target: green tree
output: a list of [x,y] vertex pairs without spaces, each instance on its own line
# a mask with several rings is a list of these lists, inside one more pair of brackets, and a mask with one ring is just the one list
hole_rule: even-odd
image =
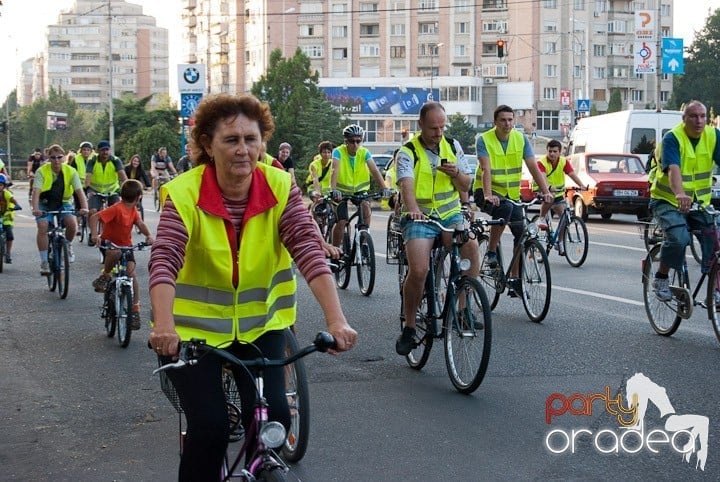
[[468,122],[465,116],[458,112],[458,113],[448,116],[448,126],[446,131],[446,135],[455,139],[460,143],[465,153],[470,153],[474,152],[475,141],[475,137],[477,133],[476,129],[472,124]]
[[717,67],[720,63],[720,18],[720,9],[716,9],[707,19],[704,27],[696,36],[692,44],[687,48],[688,56],[684,62],[685,75],[673,75],[673,93],[666,107],[677,108],[691,100],[698,100],[704,103],[709,110],[711,107],[720,108],[720,92],[717,88],[716,78],[717,74]]
[[613,89],[608,105],[607,113],[617,112],[622,110],[622,102],[621,93],[619,89]]
[[296,179],[303,186],[306,177],[308,165],[317,152],[317,146],[321,141],[328,140],[335,142],[342,140],[341,130],[343,125],[341,113],[337,112],[326,100],[324,92],[318,88],[318,73],[312,71],[309,58],[298,48],[292,58],[283,58],[280,49],[276,49],[271,53],[267,72],[252,86],[251,93],[269,105],[275,121],[275,132],[267,147],[268,153],[276,155],[280,143],[287,142],[292,145],[292,157],[295,163]]

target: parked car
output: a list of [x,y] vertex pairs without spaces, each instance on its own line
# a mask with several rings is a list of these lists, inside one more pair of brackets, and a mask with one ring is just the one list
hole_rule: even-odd
[[389,166],[389,164],[393,157],[392,154],[373,154],[373,158],[382,176],[384,177],[386,170]]
[[[567,191],[566,199],[574,206],[575,214],[585,220],[591,214],[600,214],[603,220],[609,220],[614,213],[635,214],[641,221],[649,217],[648,206],[650,196],[648,180],[641,157],[633,154],[580,153],[570,156],[569,161],[576,173],[588,188],[586,191],[572,190]],[[568,187],[574,183],[568,182]]]

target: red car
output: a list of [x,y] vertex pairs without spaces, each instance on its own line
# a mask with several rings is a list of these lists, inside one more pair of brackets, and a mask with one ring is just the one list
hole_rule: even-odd
[[[634,214],[641,220],[645,220],[649,216],[648,205],[650,198],[648,179],[642,160],[639,156],[632,154],[581,153],[570,156],[569,161],[576,173],[587,187],[588,191],[572,190],[567,191],[566,199],[574,206],[575,214],[585,220],[589,214],[600,214],[603,220],[609,220],[614,213],[627,214]],[[574,185],[573,181],[567,180],[566,187]]]

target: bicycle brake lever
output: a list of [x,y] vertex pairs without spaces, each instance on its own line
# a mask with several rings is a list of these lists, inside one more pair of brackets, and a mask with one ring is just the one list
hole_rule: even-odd
[[178,361],[172,363],[166,364],[152,371],[153,376],[154,375],[162,371],[170,369],[181,368],[187,365],[196,365],[197,360],[186,361],[182,359],[178,359]]

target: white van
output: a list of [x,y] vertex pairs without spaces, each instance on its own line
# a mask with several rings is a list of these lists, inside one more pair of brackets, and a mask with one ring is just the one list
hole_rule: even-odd
[[631,110],[581,118],[571,134],[567,151],[568,155],[587,152],[618,153],[631,153],[639,155],[645,163],[649,154],[661,141],[666,132],[682,122],[682,112],[678,111]]

